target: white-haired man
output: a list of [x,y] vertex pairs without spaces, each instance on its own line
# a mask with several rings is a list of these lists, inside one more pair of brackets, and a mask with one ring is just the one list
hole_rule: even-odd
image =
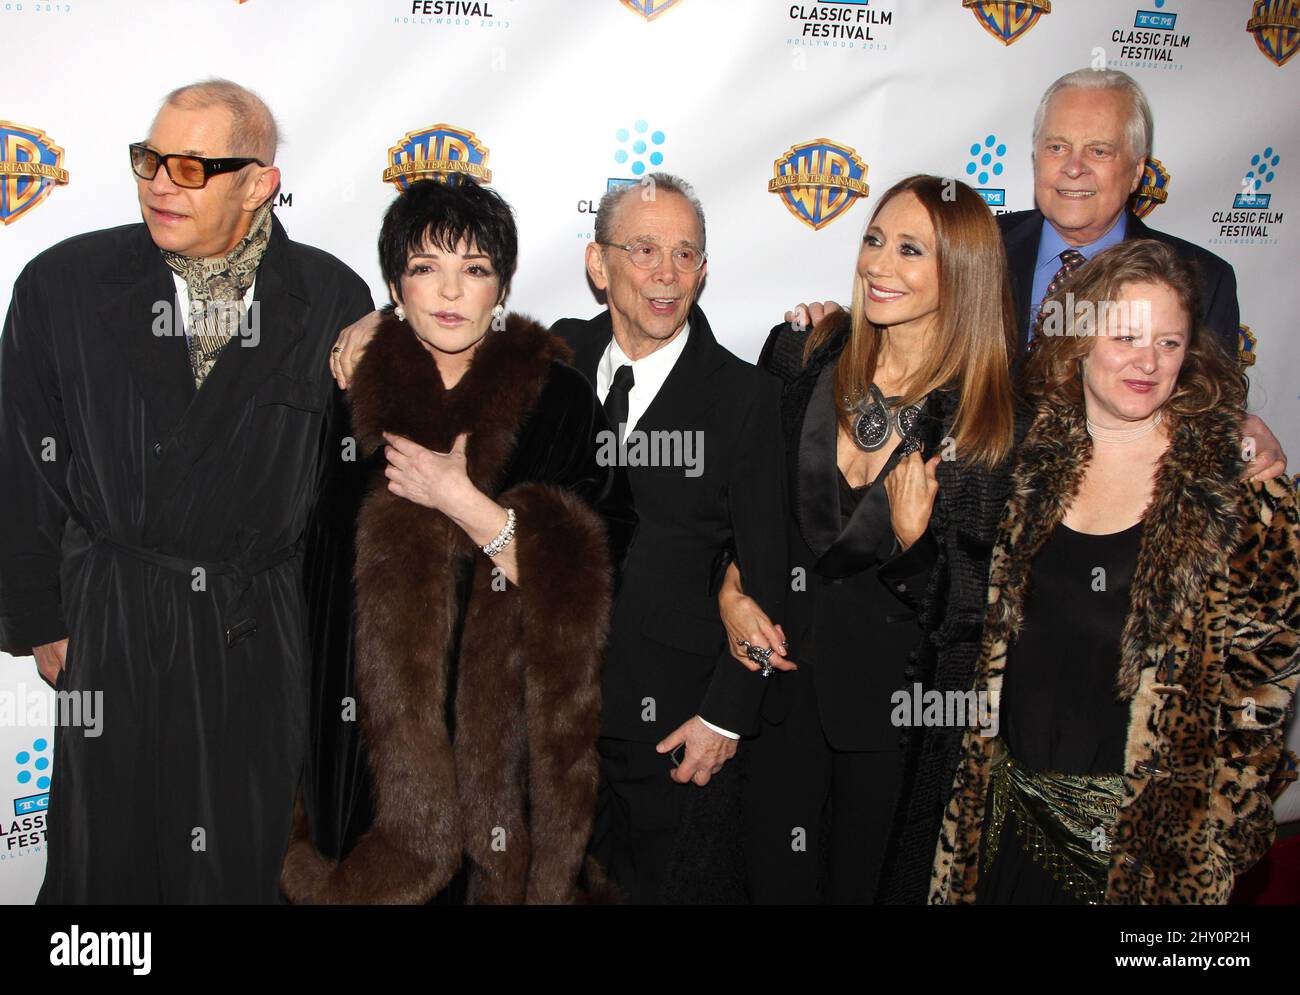
[[1230,264],[1203,247],[1149,227],[1126,207],[1139,185],[1152,147],[1153,115],[1138,82],[1122,71],[1081,69],[1058,78],[1043,94],[1034,119],[1032,155],[1036,209],[998,216],[1007,251],[1022,350],[1027,346],[1039,306],[1051,285],[1104,249],[1123,240],[1154,239],[1168,244],[1182,257],[1193,262],[1200,278],[1203,321],[1232,355],[1237,349],[1239,315],[1235,274]]

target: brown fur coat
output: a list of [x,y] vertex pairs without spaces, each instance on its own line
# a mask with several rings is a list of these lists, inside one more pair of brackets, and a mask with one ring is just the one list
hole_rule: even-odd
[[[1238,421],[1227,411],[1180,421],[1158,470],[1131,585],[1131,603],[1122,637],[1117,692],[1131,703],[1123,773],[1124,794],[1110,851],[1107,903],[1224,903],[1235,879],[1267,851],[1275,832],[1269,787],[1277,788],[1284,733],[1300,673],[1300,600],[1297,596],[1300,532],[1295,495],[1283,480],[1242,484]],[[1008,648],[1018,635],[1032,559],[1065,515],[1093,451],[1081,411],[1042,409],[1023,444],[993,558],[981,659],[976,684],[997,708]],[[934,861],[931,902],[974,902],[989,773],[997,739],[984,737],[969,729]]]
[[[526,318],[511,315],[504,330],[489,332],[455,391],[445,391],[435,363],[408,326],[388,315],[363,356],[350,391],[358,445],[367,455],[383,444],[381,431],[395,432],[444,453],[459,432],[468,431],[468,473],[477,487],[517,513],[518,586],[506,583],[480,549],[447,516],[390,494],[382,474],[373,480],[358,520],[355,577],[357,597],[356,657],[359,716],[369,751],[374,788],[375,823],[341,862],[326,860],[310,842],[301,805],[282,874],[282,888],[291,901],[305,903],[421,903],[446,886],[465,860],[469,867],[469,901],[483,903],[558,903],[572,901],[594,810],[600,669],[607,633],[611,583],[606,531],[601,518],[565,481],[520,480],[501,490],[512,469],[519,432],[551,378],[571,375],[583,390],[564,394],[577,407],[596,404],[581,375],[561,365],[569,353],[563,342]],[[450,695],[454,737],[445,721]],[[585,438],[571,442],[575,454],[588,446]]]

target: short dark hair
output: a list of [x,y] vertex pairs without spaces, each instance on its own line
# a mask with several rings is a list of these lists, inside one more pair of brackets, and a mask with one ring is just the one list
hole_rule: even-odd
[[488,256],[499,280],[499,300],[504,300],[516,267],[518,244],[516,225],[511,207],[499,194],[465,177],[452,177],[446,182],[430,179],[416,180],[392,202],[385,214],[379,238],[380,265],[386,283],[398,289],[400,301],[401,277],[406,270],[409,256],[430,244],[445,251],[454,252],[461,241],[466,241]]

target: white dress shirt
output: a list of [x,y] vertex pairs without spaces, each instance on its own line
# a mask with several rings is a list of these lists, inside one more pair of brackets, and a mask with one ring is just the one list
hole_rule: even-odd
[[[596,392],[602,405],[606,399],[616,371],[623,365],[631,365],[634,383],[628,394],[628,417],[625,432],[630,433],[658,393],[684,349],[690,330],[686,323],[668,344],[635,362],[627,357],[613,336],[597,365]],[[610,426],[617,431],[619,426]]]
[[[623,365],[632,365],[633,385],[628,394],[628,417],[624,434],[630,433],[662,387],[685,347],[690,330],[688,322],[668,344],[639,360],[633,361],[627,357],[613,335],[597,366],[596,379],[596,392],[602,405],[606,399],[616,371]],[[739,740],[739,735],[710,723],[701,716],[697,716],[706,727],[730,739]],[[614,431],[618,431],[618,426],[610,426]]]

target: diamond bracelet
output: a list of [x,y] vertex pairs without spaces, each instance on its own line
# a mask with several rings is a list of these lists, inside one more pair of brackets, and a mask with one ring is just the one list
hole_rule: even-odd
[[483,552],[491,558],[497,555],[514,539],[516,527],[516,512],[511,508],[506,508],[507,516],[506,522],[498,534],[487,544],[481,547]]

